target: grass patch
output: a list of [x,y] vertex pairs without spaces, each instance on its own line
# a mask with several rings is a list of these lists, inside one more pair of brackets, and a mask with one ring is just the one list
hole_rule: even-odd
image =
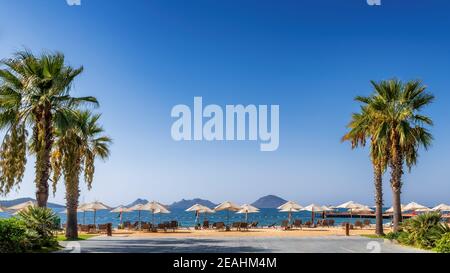
[[57,235],[57,240],[60,241],[81,241],[98,236],[99,235],[93,234],[79,234],[79,235],[78,239],[74,240],[70,240],[66,239],[65,235],[63,234],[59,234],[61,235]]
[[374,234],[364,234],[360,236],[372,239],[384,239],[385,237],[386,236],[382,236]]

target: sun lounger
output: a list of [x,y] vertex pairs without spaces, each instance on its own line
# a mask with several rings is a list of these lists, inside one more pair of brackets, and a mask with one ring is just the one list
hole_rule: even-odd
[[354,225],[354,226],[359,228],[362,229],[363,227],[363,223],[360,221],[356,221]]
[[203,229],[209,229],[210,228],[209,221],[204,221],[203,224],[202,228],[203,226]]
[[217,222],[216,224],[215,222],[215,227],[217,230],[221,230],[225,229],[225,225],[224,222]]
[[241,231],[244,230],[248,230],[248,223],[244,222],[241,222],[239,228]]
[[252,222],[249,228],[257,228],[258,224],[258,222]]
[[307,221],[306,223],[305,221],[304,227],[305,227],[309,228],[313,226],[311,225],[313,225],[311,221]]
[[302,229],[302,221],[300,220],[295,220],[293,226],[294,228],[298,228]]
[[286,230],[290,229],[289,221],[287,220],[283,220],[281,226],[282,229]]
[[364,220],[363,225],[366,227],[370,227],[371,225],[371,221],[369,220]]

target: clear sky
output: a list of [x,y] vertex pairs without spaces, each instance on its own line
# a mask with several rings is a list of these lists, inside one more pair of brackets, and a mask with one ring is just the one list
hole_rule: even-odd
[[[104,126],[114,141],[111,158],[106,162],[97,164],[93,190],[89,193],[83,184],[81,201],[100,200],[112,205],[126,204],[139,197],[170,203],[179,199],[199,197],[218,202],[229,200],[242,203],[251,202],[265,194],[274,194],[306,204],[313,202],[327,204],[351,200],[373,204],[372,170],[366,150],[351,151],[349,145],[339,143],[352,111],[359,110],[352,97],[371,93],[369,81],[397,77],[403,80],[421,78],[438,99],[426,112],[436,121],[432,131],[435,137],[433,149],[422,153],[418,166],[404,178],[403,202],[416,201],[431,205],[450,201],[449,171],[450,161],[450,35],[450,2],[446,0],[382,1],[382,7],[369,7],[364,0],[324,0],[304,1],[230,0],[160,1],[82,0],[82,6],[68,6],[65,0],[0,0],[0,58],[9,57],[15,51],[27,47],[35,52],[59,50],[63,52],[72,66],[84,65],[85,71],[74,86],[74,95],[94,95],[100,100]],[[276,152],[262,153],[257,142],[191,142],[174,142],[170,134],[172,106],[180,103],[192,105],[194,96],[202,96],[205,104],[280,104],[280,148]],[[5,198],[34,196],[33,169],[34,159],[30,158],[25,178],[20,189]],[[64,188],[62,182],[55,197],[51,201],[64,202]],[[386,204],[390,206],[389,184],[385,180]]]

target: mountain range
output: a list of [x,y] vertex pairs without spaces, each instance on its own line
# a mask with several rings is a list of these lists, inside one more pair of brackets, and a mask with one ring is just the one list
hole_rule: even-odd
[[[185,210],[192,206],[196,204],[200,204],[208,207],[213,208],[217,206],[217,204],[211,201],[198,198],[193,199],[188,199],[190,200],[182,199],[181,201],[175,202],[170,205],[166,205],[170,209],[180,209]],[[258,208],[276,208],[288,201],[274,195],[268,195],[263,197],[262,197],[251,204]],[[36,201],[31,198],[19,198],[19,199],[0,201],[0,206],[5,207],[10,207],[22,203],[29,201]],[[148,199],[138,198],[133,202],[127,205],[127,207],[131,207],[137,204],[144,204],[148,203]],[[57,209],[64,208],[64,206],[59,204],[53,203],[48,203],[48,207]]]
[[[29,198],[19,198],[17,199],[0,201],[0,206],[5,207],[9,207],[13,206],[30,201],[35,201],[35,199]],[[48,203],[48,207],[51,208],[58,209],[66,207],[64,206],[59,204],[53,203]]]

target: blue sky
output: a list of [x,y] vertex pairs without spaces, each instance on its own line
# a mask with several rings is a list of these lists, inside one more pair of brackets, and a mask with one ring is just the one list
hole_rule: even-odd
[[[450,201],[449,165],[450,113],[450,73],[449,2],[444,0],[424,1],[382,1],[382,7],[369,7],[364,0],[269,1],[263,0],[129,1],[83,0],[80,7],[69,7],[64,0],[33,1],[29,0],[0,0],[0,57],[4,58],[25,47],[38,53],[43,50],[64,52],[71,66],[85,66],[85,73],[75,82],[74,95],[94,95],[100,100],[104,126],[114,141],[111,158],[106,162],[97,164],[94,188],[90,193],[82,186],[81,201],[100,200],[113,205],[130,202],[139,197],[169,203],[184,198],[202,197],[214,201],[252,202],[263,195],[274,194],[306,204],[311,202],[329,204],[351,200],[373,204],[372,171],[366,150],[351,151],[349,145],[339,143],[351,114],[358,109],[352,97],[371,93],[369,81],[397,77],[403,80],[421,78],[438,99],[426,112],[433,117],[435,142],[431,150],[422,154],[418,166],[405,176],[403,202],[416,201],[430,205]],[[202,96],[205,104],[280,104],[280,148],[275,153],[261,153],[256,142],[174,142],[170,136],[171,108],[180,103],[192,105],[194,96]],[[21,188],[6,197],[34,196],[32,158]],[[51,201],[64,202],[64,188],[62,182],[55,197]],[[387,206],[391,203],[387,179],[385,186]]]

